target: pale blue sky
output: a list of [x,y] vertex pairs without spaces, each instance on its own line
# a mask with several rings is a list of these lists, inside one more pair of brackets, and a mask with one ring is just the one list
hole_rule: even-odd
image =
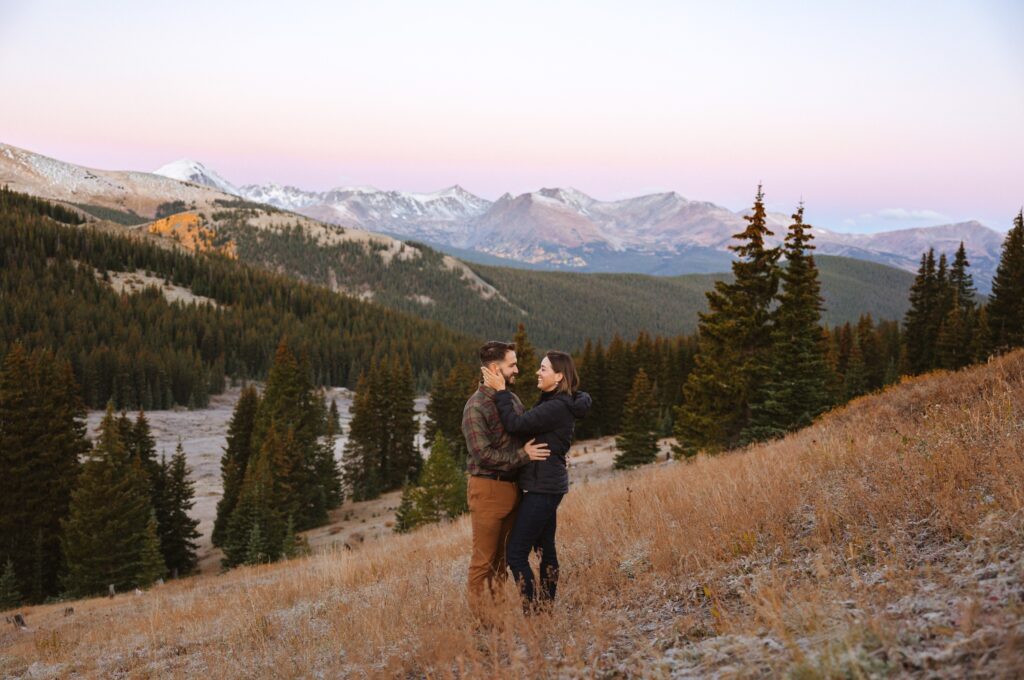
[[181,156],[199,159],[236,183],[272,181],[319,189],[348,183],[426,192],[456,183],[488,198],[550,186],[572,186],[605,200],[667,189],[739,209],[749,202],[758,181],[764,181],[771,207],[788,212],[802,195],[814,222],[831,228],[855,230],[901,227],[976,218],[1003,230],[1024,201],[1024,3],[1018,2],[628,2],[375,2],[371,3],[63,2],[0,0],[0,140],[87,166],[151,170]]

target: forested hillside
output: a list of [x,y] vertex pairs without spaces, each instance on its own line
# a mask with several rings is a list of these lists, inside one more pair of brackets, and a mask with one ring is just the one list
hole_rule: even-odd
[[[7,190],[0,190],[0,357],[17,341],[29,350],[45,346],[70,361],[87,405],[96,408],[113,399],[117,408],[167,408],[174,404],[203,406],[209,394],[220,392],[226,378],[261,378],[266,375],[279,342],[283,337],[305,362],[316,383],[353,386],[365,366],[393,355],[407,360],[424,386],[433,372],[472,352],[474,341],[440,325],[386,309],[216,255],[200,255],[60,222],[76,221],[73,214]],[[117,272],[131,272],[161,283],[135,295],[120,295],[110,284]],[[208,302],[168,302],[162,291],[171,285],[188,289]]]
[[[586,339],[610,341],[616,333],[628,338],[642,332],[671,336],[695,331],[698,312],[706,308],[705,292],[730,274],[699,274],[665,277],[631,274],[589,274],[542,271],[480,265],[463,265],[420,243],[407,243],[397,255],[381,244],[350,239],[326,239],[309,219],[277,213],[274,226],[254,226],[252,211],[226,211],[214,215],[221,238],[234,241],[240,259],[369,299],[391,308],[433,320],[476,337],[511,337],[519,323],[525,323],[538,347],[580,348]],[[905,313],[912,274],[886,266],[847,258],[822,256],[818,259],[826,308],[823,321],[830,324],[854,323],[864,312],[878,319],[897,319]],[[484,281],[484,287],[467,274],[470,269]]]

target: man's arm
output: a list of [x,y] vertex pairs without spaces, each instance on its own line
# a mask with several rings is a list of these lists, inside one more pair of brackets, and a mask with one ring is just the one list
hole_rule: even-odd
[[508,467],[519,467],[529,462],[530,458],[523,448],[516,445],[515,440],[511,439],[508,446],[500,449],[495,447],[491,441],[484,414],[476,407],[470,407],[465,411],[462,427],[469,452],[484,466],[491,468]]

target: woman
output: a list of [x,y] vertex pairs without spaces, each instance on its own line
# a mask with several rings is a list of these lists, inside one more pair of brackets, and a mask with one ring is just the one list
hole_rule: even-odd
[[[537,373],[537,385],[542,394],[536,406],[519,416],[514,409],[512,395],[506,388],[504,377],[486,367],[482,369],[486,385],[496,390],[495,401],[502,424],[508,433],[525,441],[532,438],[548,445],[550,456],[544,460],[532,461],[522,468],[518,481],[522,497],[507,548],[507,562],[524,597],[524,607],[528,612],[541,600],[549,601],[555,598],[558,576],[558,563],[555,542],[557,508],[569,487],[566,456],[572,442],[575,420],[586,415],[593,401],[586,392],[578,391],[579,380],[571,356],[562,352],[553,351],[546,354]],[[532,547],[540,552],[540,593],[535,589],[533,573],[529,563],[529,553]]]

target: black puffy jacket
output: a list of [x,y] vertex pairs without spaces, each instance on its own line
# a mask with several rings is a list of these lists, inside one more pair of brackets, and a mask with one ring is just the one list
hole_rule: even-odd
[[554,391],[543,393],[538,404],[533,408],[520,415],[516,414],[513,404],[511,391],[503,390],[495,393],[495,401],[501,421],[506,431],[524,443],[534,438],[539,443],[546,443],[551,455],[543,461],[531,461],[520,472],[519,485],[522,490],[543,493],[567,493],[569,488],[566,456],[573,439],[575,420],[584,417],[592,405],[592,398],[585,392],[578,392],[574,395]]

